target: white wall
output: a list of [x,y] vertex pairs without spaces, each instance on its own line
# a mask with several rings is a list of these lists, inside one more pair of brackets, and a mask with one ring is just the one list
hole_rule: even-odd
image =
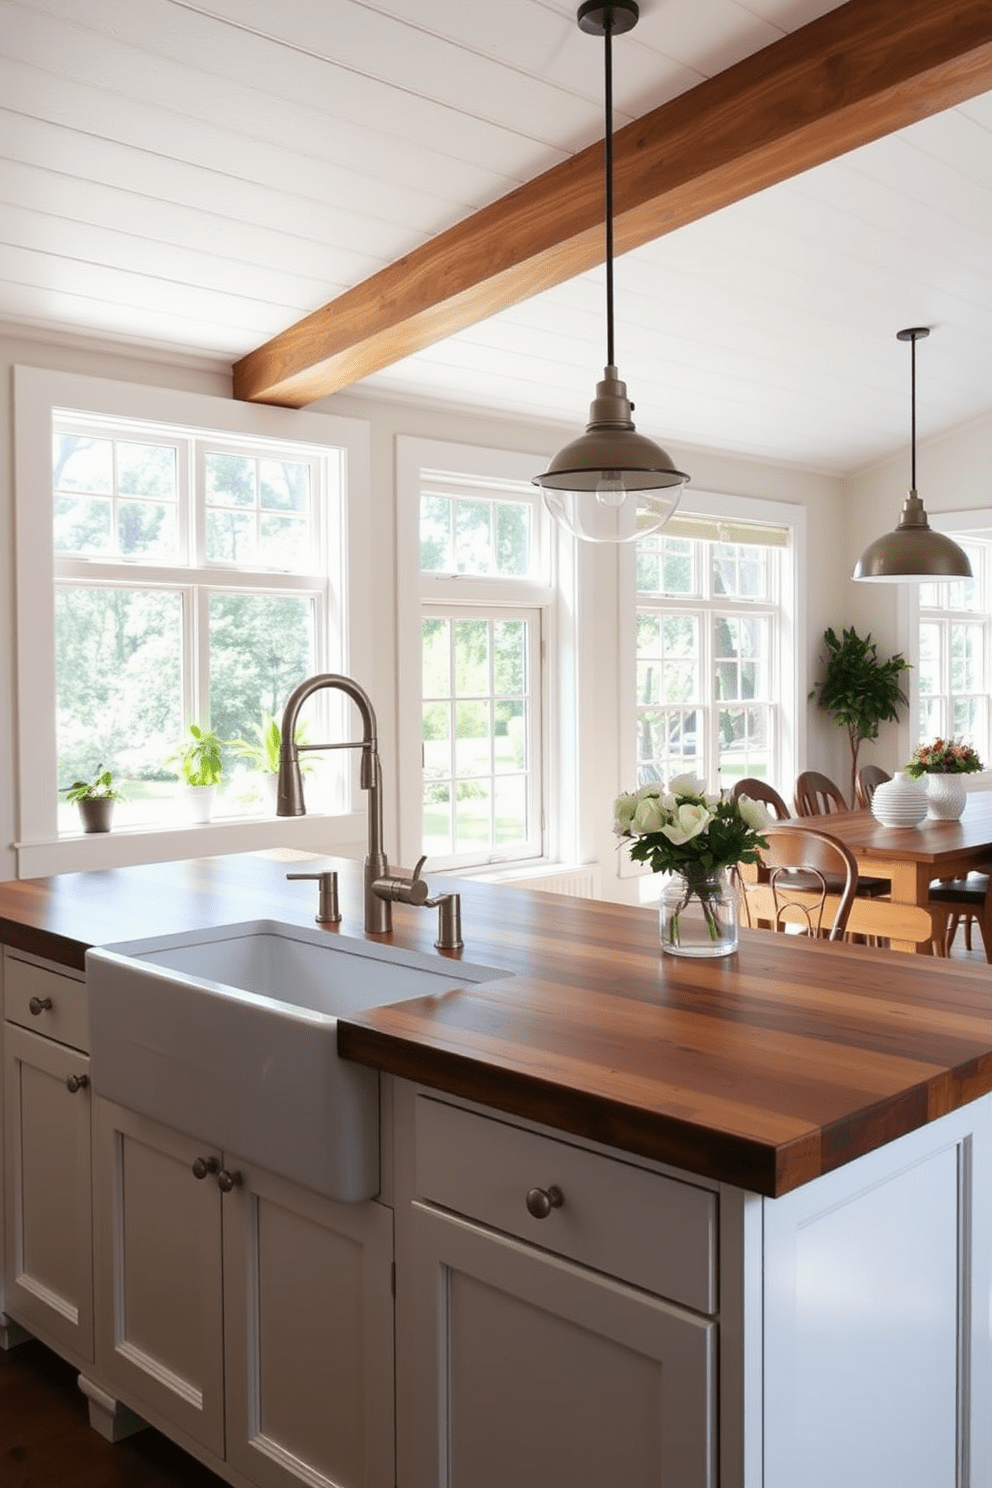
[[[896,527],[910,481],[910,448],[903,452],[848,479],[845,491],[845,610],[860,634],[869,631],[878,644],[879,654],[888,657],[909,644],[907,590],[901,585],[855,583],[849,576],[862,551],[873,539]],[[992,509],[992,418],[991,414],[942,436],[917,443],[917,488],[932,521],[942,513]],[[878,763],[890,771],[902,767],[918,741],[907,709],[896,726],[883,726],[877,744],[864,746],[861,761]]]
[[[579,427],[555,427],[387,402],[352,393],[326,400],[313,409],[369,420],[372,444],[372,528],[376,561],[382,578],[372,629],[372,675],[361,679],[377,705],[386,781],[394,781],[396,752],[395,577],[395,437],[400,434],[533,452],[536,468]],[[0,484],[0,670],[0,878],[13,878],[16,868],[10,845],[15,837],[13,696],[14,615],[11,367],[21,364],[223,396],[231,391],[227,370],[178,366],[116,353],[0,336],[0,372],[6,392],[0,400],[0,438],[4,452]],[[617,857],[610,827],[613,795],[630,783],[618,757],[615,731],[602,723],[618,717],[616,649],[617,600],[616,559],[606,550],[585,548],[581,597],[590,644],[580,666],[578,707],[584,734],[578,789],[577,856],[612,867]],[[686,448],[665,439],[678,465],[690,471],[697,488],[802,504],[808,511],[809,576],[804,594],[807,646],[812,674],[824,626],[851,623],[845,608],[850,543],[843,531],[844,492],[840,483],[831,477]],[[806,763],[836,773],[843,770],[843,741],[811,704]],[[385,806],[387,847],[393,848],[397,800],[388,794]],[[634,893],[629,881],[614,888],[621,898]]]

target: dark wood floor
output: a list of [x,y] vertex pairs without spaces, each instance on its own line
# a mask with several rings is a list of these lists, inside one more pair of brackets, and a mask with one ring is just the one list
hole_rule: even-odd
[[9,1351],[0,1350],[0,1485],[4,1488],[223,1488],[223,1481],[154,1430],[147,1429],[113,1446],[89,1426],[86,1400],[76,1385],[77,1371],[33,1339]]

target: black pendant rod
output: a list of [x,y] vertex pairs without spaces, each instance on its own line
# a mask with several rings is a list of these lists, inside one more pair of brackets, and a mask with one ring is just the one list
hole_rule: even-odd
[[916,492],[916,342],[929,336],[930,332],[929,327],[912,327],[897,332],[897,339],[901,341],[910,341],[911,347],[911,491]]
[[916,477],[916,339],[914,335],[911,340],[911,488],[914,492],[917,488]]
[[613,19],[608,10],[604,17],[605,97],[605,134],[604,139],[605,161],[606,288],[607,322],[607,366],[614,366],[614,323],[613,278],[614,239],[613,220],[613,134],[612,41]]

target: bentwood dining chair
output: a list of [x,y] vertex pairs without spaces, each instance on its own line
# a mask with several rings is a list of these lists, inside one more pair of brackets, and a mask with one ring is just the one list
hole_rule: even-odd
[[[826,775],[816,771],[805,771],[797,777],[795,797],[796,814],[802,817],[809,817],[829,815],[835,812],[844,812],[850,809],[839,787]],[[866,875],[861,875],[858,882],[858,894],[863,897],[883,897],[891,894],[891,883],[889,879]]]
[[[839,940],[843,938],[858,885],[857,861],[844,843],[820,830],[774,825],[764,830],[769,847],[761,852],[773,898],[774,915],[771,929]],[[827,904],[828,895],[837,898],[836,908],[830,916]],[[750,923],[746,891],[743,908]]]
[[778,820],[786,820],[792,815],[783,797],[768,783],[755,777],[745,777],[735,783],[731,790],[731,799],[736,802],[743,795],[766,806]]
[[856,804],[862,809],[870,809],[875,791],[879,785],[889,782],[892,776],[878,765],[868,764],[861,767],[857,774],[856,785]]
[[800,773],[797,778],[795,794],[795,814],[802,817],[825,815],[835,812],[848,811],[850,807],[839,788],[827,775],[811,770]]

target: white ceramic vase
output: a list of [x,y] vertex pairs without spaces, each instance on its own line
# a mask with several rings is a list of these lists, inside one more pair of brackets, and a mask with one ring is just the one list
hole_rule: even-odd
[[936,820],[958,820],[964,811],[967,797],[963,779],[960,774],[932,772],[927,775],[928,818]]
[[893,775],[892,779],[879,785],[874,792],[871,804],[872,814],[882,825],[896,827],[916,827],[928,814],[928,796],[925,786],[899,770]]

